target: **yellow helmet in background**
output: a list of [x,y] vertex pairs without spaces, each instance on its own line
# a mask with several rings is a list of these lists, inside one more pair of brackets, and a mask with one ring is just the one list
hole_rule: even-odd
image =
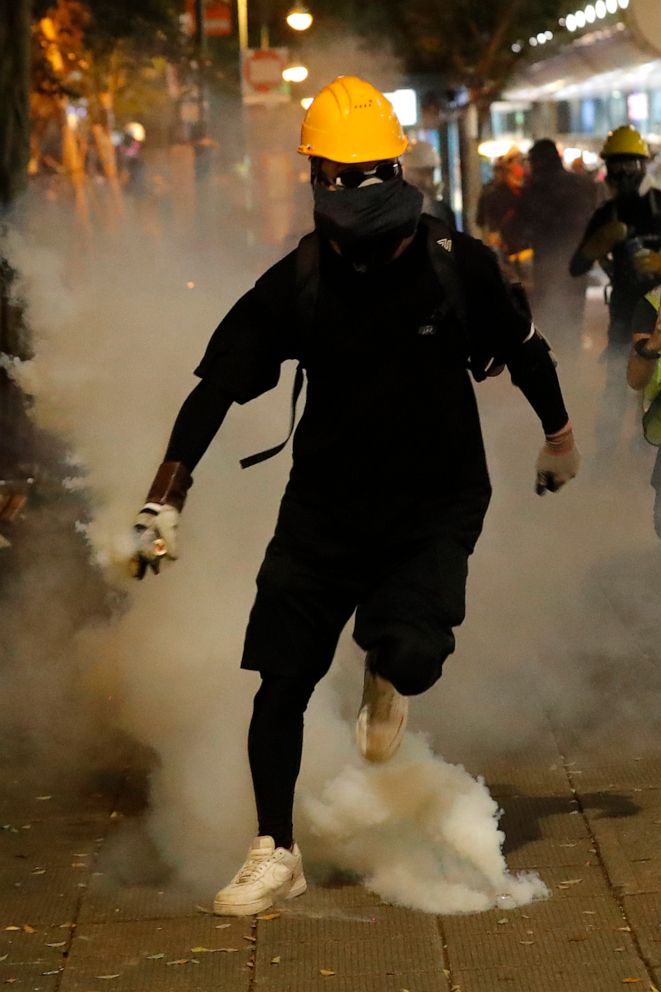
[[390,102],[380,91],[364,80],[354,76],[340,76],[320,91],[306,112],[301,129],[301,143],[297,149],[300,154],[323,158],[342,163],[364,162],[396,158],[405,151],[408,143]]
[[600,154],[603,159],[616,155],[633,156],[645,158],[651,158],[648,146],[638,131],[630,125],[623,125],[609,132]]

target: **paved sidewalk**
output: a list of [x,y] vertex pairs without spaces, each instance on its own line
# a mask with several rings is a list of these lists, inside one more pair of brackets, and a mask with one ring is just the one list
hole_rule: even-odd
[[140,886],[120,882],[105,871],[115,832],[141,817],[143,779],[139,772],[118,772],[74,791],[30,779],[16,763],[5,765],[0,794],[0,983],[43,992],[133,992],[157,989],[166,992],[434,992],[568,992],[609,992],[629,987],[647,991],[661,985],[661,748],[619,760],[616,746],[587,748],[574,735],[550,732],[533,753],[467,761],[470,771],[483,774],[504,809],[507,861],[513,870],[536,869],[548,884],[552,898],[519,910],[440,918],[386,905],[358,886],[314,887],[303,897],[257,919],[230,921],[213,917],[188,894],[175,891],[160,879]]

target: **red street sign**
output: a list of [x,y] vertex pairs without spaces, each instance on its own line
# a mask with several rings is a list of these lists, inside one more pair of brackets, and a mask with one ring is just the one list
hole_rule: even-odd
[[[232,32],[232,21],[230,4],[213,0],[213,2],[207,2],[204,7],[204,31],[206,36],[229,36]],[[186,0],[186,25],[185,29],[191,34],[195,34],[196,24],[196,7],[195,0]]]
[[282,72],[286,63],[286,50],[275,48],[264,48],[260,49],[247,49],[244,55],[243,68],[245,80],[251,90],[260,93],[268,92],[278,88],[282,85]]
[[204,20],[204,25],[206,36],[229,36],[232,32],[232,26],[231,9],[229,4],[215,2],[207,5],[205,9]]

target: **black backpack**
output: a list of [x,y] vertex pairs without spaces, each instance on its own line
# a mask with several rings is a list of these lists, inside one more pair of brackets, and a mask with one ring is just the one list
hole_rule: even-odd
[[[475,380],[482,381],[496,365],[500,368],[500,360],[491,353],[488,338],[472,333],[469,327],[464,286],[471,273],[463,270],[456,257],[455,242],[459,239],[472,240],[452,229],[441,220],[423,213],[419,224],[426,232],[428,256],[442,292],[440,302],[434,313],[434,320],[455,318],[465,328],[469,339],[469,367]],[[311,231],[300,240],[296,250],[296,311],[299,325],[304,333],[313,326],[315,311],[319,290],[321,241],[317,231]],[[286,438],[278,445],[239,461],[243,469],[273,457],[285,447],[294,430],[297,404],[304,382],[304,368],[300,362],[296,369],[292,391],[290,428]],[[511,284],[509,288],[515,305],[530,318],[530,308],[523,287],[519,284]]]

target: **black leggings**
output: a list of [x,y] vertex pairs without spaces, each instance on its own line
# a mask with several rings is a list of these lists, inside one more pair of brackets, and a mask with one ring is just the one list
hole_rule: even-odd
[[300,768],[303,740],[303,716],[316,683],[314,680],[263,673],[261,685],[255,697],[248,738],[248,751],[258,817],[259,834],[273,836],[276,846],[290,848],[293,842],[293,807],[295,787]]

